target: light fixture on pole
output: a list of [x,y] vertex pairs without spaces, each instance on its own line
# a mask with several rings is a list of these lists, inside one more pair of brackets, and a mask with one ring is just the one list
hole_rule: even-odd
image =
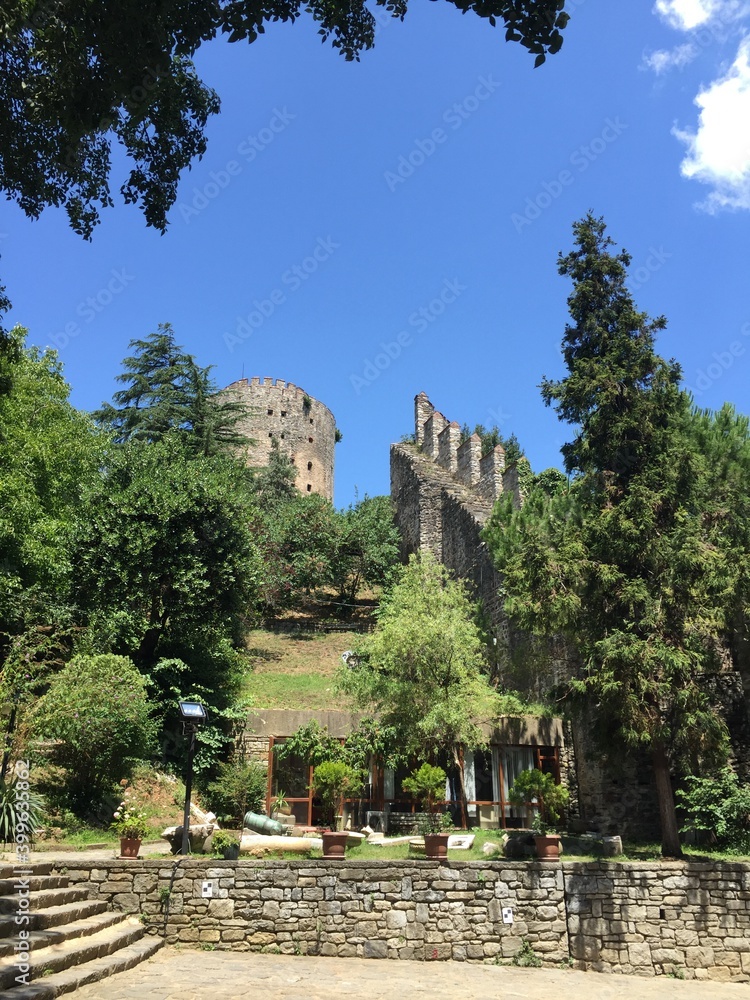
[[188,750],[187,771],[185,783],[185,799],[183,819],[181,854],[186,856],[189,852],[189,827],[193,769],[196,735],[201,724],[207,721],[208,717],[206,709],[200,702],[180,701],[179,705],[181,718],[183,723],[183,735],[189,735],[190,739]]

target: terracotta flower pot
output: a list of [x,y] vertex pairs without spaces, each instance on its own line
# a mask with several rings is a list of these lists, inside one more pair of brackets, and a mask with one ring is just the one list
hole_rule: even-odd
[[424,835],[425,851],[426,858],[447,858],[447,853],[449,833],[433,833]]
[[120,858],[137,858],[142,843],[141,839],[121,838],[120,842],[121,852]]
[[333,832],[329,831],[322,834],[323,846],[323,856],[327,858],[344,858],[348,836],[348,832]]
[[544,861],[558,861],[560,856],[560,837],[557,835],[545,835],[543,836],[534,836],[535,845],[538,859]]

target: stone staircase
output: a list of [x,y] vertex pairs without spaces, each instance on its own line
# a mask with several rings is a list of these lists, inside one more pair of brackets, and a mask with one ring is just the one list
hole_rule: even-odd
[[[90,899],[87,888],[71,885],[65,876],[51,874],[52,864],[33,865],[33,875],[28,878],[28,910],[17,887],[21,878],[12,867],[0,867],[0,994],[6,993],[9,1000],[49,1000],[134,966],[154,954],[163,944],[161,937],[145,936],[145,929],[138,918],[109,909],[107,901]],[[25,969],[19,968],[18,947],[28,945],[28,972],[23,980]],[[28,913],[29,923],[17,923],[17,916]],[[20,937],[23,931],[28,932],[28,938]]]

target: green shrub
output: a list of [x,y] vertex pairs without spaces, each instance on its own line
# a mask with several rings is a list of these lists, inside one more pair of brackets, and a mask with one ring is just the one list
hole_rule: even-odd
[[685,779],[687,787],[676,791],[676,803],[686,817],[686,822],[680,832],[695,831],[720,848],[746,852],[750,847],[750,787],[740,784],[736,774],[728,767],[721,770],[716,777],[702,777],[690,776]]
[[539,811],[539,817],[534,826],[544,833],[547,827],[556,825],[569,801],[569,791],[556,783],[552,775],[536,769],[523,771],[517,776],[509,793],[509,800],[514,803],[520,805],[536,801]]
[[128,658],[109,654],[74,657],[53,680],[48,691],[31,712],[29,723],[30,735],[40,740],[54,741],[50,754],[52,761],[65,769],[65,793],[71,808],[79,815],[99,805],[118,779],[129,776],[134,765],[152,752],[156,730],[146,691],[146,681]]
[[217,816],[234,820],[239,824],[247,811],[258,812],[263,811],[266,795],[268,775],[267,769],[255,760],[245,760],[235,757],[228,762],[220,765],[218,777],[207,787],[207,803]]
[[320,798],[329,817],[330,826],[334,827],[336,814],[344,798],[357,796],[361,791],[363,784],[363,776],[361,772],[345,763],[340,761],[326,761],[315,767],[313,774],[313,783],[314,791]]

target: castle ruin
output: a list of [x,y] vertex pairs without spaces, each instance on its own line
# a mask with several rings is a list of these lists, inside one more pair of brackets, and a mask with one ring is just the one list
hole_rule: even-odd
[[334,455],[336,439],[336,425],[334,416],[326,406],[292,383],[279,379],[253,377],[249,380],[244,378],[232,383],[222,391],[247,406],[247,418],[239,423],[240,430],[254,442],[245,448],[245,459],[250,467],[262,467],[268,464],[273,439],[277,441],[281,452],[289,457],[297,470],[296,486],[302,493],[317,493],[329,501],[333,500]]

